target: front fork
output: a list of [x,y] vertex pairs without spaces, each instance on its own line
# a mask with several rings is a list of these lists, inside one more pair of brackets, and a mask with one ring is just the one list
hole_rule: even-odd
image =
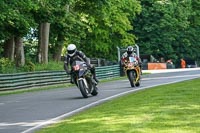
[[136,78],[136,82],[138,82],[140,79],[140,75],[141,71],[140,73],[140,67],[137,67],[135,71],[137,76]]

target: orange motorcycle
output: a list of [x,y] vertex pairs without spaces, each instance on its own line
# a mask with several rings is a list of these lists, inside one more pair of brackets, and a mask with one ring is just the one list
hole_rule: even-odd
[[128,57],[128,58],[124,60],[124,68],[123,66],[124,71],[128,78],[130,82],[131,86],[132,87],[136,87],[140,86],[141,75],[141,71],[137,60],[135,59],[137,58],[132,57]]

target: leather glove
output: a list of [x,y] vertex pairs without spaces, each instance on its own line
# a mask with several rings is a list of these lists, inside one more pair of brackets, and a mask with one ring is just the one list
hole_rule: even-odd
[[66,74],[71,75],[71,72],[70,71],[66,71]]
[[90,70],[92,68],[91,64],[87,64],[87,66]]

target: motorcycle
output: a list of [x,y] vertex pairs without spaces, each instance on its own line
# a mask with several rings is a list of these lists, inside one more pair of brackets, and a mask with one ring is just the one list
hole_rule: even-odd
[[96,81],[93,78],[93,76],[91,72],[88,68],[85,62],[81,61],[74,61],[72,64],[73,74],[74,74],[73,78],[74,76],[74,81],[77,86],[80,90],[81,93],[84,98],[88,98],[88,97],[90,94],[94,96],[96,96],[98,93],[98,89],[96,85]]
[[140,68],[138,64],[138,60],[137,62],[136,58],[132,57],[128,57],[125,61],[124,59],[124,71],[128,78],[130,83],[131,87],[136,87],[140,86],[141,78],[141,72]]

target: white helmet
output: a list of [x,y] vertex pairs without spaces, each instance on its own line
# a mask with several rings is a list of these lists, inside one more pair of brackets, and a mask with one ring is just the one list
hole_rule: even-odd
[[134,50],[135,49],[131,46],[128,46],[127,48],[127,52],[128,54],[132,54]]
[[67,48],[68,55],[72,57],[75,53],[76,51],[76,45],[74,44],[69,44]]

